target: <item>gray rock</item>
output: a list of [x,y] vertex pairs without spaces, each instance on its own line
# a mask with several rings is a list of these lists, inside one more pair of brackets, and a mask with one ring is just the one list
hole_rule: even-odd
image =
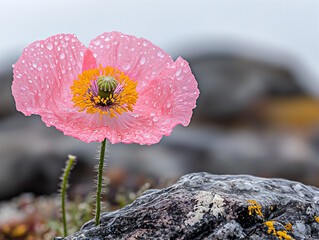
[[319,239],[319,224],[315,217],[319,215],[319,189],[296,182],[280,179],[270,179],[241,175],[234,176],[228,175],[214,175],[207,173],[195,173],[184,176],[173,186],[157,190],[148,190],[133,203],[119,210],[102,214],[100,225],[96,227],[93,221],[86,223],[79,232],[69,237],[55,239],[74,240],[123,239]]

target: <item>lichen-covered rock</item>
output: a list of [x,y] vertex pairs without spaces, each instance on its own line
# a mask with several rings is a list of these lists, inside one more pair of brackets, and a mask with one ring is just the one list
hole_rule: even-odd
[[280,179],[268,179],[242,175],[238,176],[223,175],[219,176],[206,173],[196,173],[183,176],[175,185],[159,190],[148,190],[132,204],[114,212],[104,213],[101,218],[101,224],[95,228],[93,221],[87,222],[79,232],[69,237],[56,239],[72,240],[127,239],[213,239],[319,239],[319,189],[296,182]]

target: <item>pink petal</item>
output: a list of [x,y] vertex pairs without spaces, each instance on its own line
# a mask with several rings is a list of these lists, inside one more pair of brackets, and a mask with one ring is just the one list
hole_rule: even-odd
[[83,65],[82,67],[82,71],[87,70],[93,68],[93,69],[98,67],[96,60],[94,57],[92,52],[88,49],[87,49],[84,55]]
[[143,87],[171,63],[173,62],[170,56],[161,49],[153,44],[149,41],[143,38],[137,38],[131,35],[126,35],[119,32],[112,32],[110,33],[105,33],[92,40],[89,45],[89,49],[93,52],[94,57],[96,58],[98,64],[100,63],[104,66],[111,66],[123,71],[132,78],[138,81],[137,91],[138,90]]
[[70,87],[77,76],[81,72],[84,54],[87,48],[77,39],[75,35],[65,34],[59,34],[48,38],[44,40],[37,41],[31,44],[23,51],[22,55],[14,66],[14,80],[12,86],[12,90],[16,103],[17,110],[22,111],[25,115],[40,114],[47,125],[53,125],[56,118],[61,118],[65,112],[69,112],[73,105],[71,101]]

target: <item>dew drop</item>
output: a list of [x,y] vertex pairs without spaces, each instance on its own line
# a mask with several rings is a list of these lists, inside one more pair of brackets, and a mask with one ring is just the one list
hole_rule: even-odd
[[96,40],[95,42],[94,40],[94,43],[96,46],[100,45],[100,40]]
[[176,73],[176,76],[179,76],[182,71],[180,68]]
[[167,106],[167,108],[170,108],[171,104],[172,103],[168,103]]
[[32,80],[30,78],[29,83],[32,83]]
[[103,40],[105,41],[109,41],[110,39],[111,38],[107,37]]
[[63,73],[61,74],[63,74],[67,73],[66,72],[65,68],[64,70],[63,68],[61,72]]
[[128,63],[123,66],[124,70],[128,70],[130,68],[130,64]]
[[[22,60],[22,63],[25,63],[25,60]],[[14,67],[14,64],[13,65]]]
[[39,72],[40,71],[42,70],[42,67],[39,67],[37,68]]
[[93,55],[96,59],[97,55],[95,52]]
[[40,45],[39,41],[38,43],[37,41],[36,46],[39,47]]
[[13,69],[15,66],[15,64],[12,64]]
[[49,84],[46,84],[46,88],[49,89]]
[[153,120],[154,122],[158,121],[158,117],[154,117]]
[[140,59],[140,63],[142,66],[145,62],[145,57],[143,55],[142,58]]
[[46,46],[48,50],[52,50],[53,46],[51,42],[49,42]]
[[157,55],[162,58],[164,57],[164,55],[162,51],[158,51]]
[[83,58],[84,54],[81,50],[80,54]]
[[34,63],[31,65],[35,68],[37,68],[37,64],[35,63]]
[[143,43],[144,48],[146,45],[147,47],[147,42],[145,40]]
[[185,86],[181,89],[186,90],[187,90],[187,87]]
[[71,39],[70,38],[69,36],[65,36],[65,40],[67,41]]
[[63,52],[60,56],[60,59],[64,59],[65,58],[65,54]]
[[151,113],[150,116],[155,116],[155,113]]

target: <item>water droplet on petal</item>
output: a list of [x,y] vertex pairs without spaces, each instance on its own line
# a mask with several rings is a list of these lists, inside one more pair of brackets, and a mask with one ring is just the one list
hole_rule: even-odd
[[48,50],[52,50],[53,46],[51,42],[49,42],[46,47],[47,47]]
[[34,63],[31,65],[35,68],[37,68],[37,64],[35,63]]
[[176,76],[179,76],[182,70],[180,69],[176,72]]
[[49,84],[46,84],[46,88],[49,89]]
[[158,117],[154,117],[153,120],[154,122],[158,121]]
[[64,59],[65,58],[65,54],[63,52],[60,56],[60,59]]
[[95,42],[94,40],[94,44],[97,46],[100,44],[100,40],[96,40]]
[[123,66],[124,70],[128,70],[130,68],[130,64],[128,63]]
[[158,51],[157,55],[162,58],[164,57],[164,55],[162,51]]
[[140,63],[142,66],[145,62],[145,57],[143,55],[142,58],[140,59]]

